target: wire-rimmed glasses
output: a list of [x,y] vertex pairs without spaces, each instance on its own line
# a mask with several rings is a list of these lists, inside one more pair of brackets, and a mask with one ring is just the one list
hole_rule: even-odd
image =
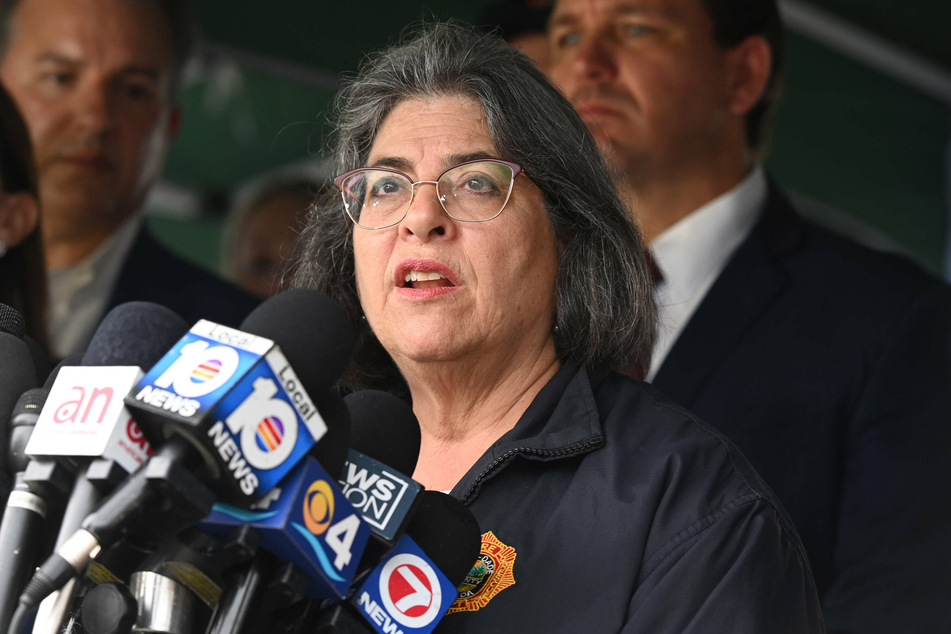
[[358,168],[337,176],[333,184],[340,190],[347,214],[358,227],[371,230],[394,226],[404,219],[414,197],[417,184],[434,184],[440,205],[452,219],[467,222],[481,222],[493,219],[501,213],[510,198],[516,176],[522,172],[522,165],[499,159],[475,159],[453,166],[442,172],[436,180],[414,181],[405,173],[389,168]]

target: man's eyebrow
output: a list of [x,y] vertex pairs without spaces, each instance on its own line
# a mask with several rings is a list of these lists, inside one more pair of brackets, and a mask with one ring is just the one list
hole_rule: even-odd
[[48,51],[39,54],[35,58],[35,62],[42,64],[53,64],[67,66],[77,66],[82,63],[78,60],[74,59],[52,51]]
[[[35,61],[39,64],[45,64],[75,68],[82,66],[82,61],[75,59],[54,51],[46,51],[36,56]],[[136,64],[128,64],[120,69],[118,74],[124,76],[138,76],[146,78],[153,81],[158,81],[160,77],[161,73],[159,69],[148,65]]]
[[[623,4],[611,7],[608,11],[609,17],[621,17],[639,15],[647,15],[660,16],[667,15],[668,12],[663,9],[635,4]],[[548,24],[549,28],[576,24],[580,19],[577,13],[554,14]]]
[[137,76],[144,77],[153,81],[159,81],[161,75],[161,71],[155,67],[136,65],[127,65],[120,70],[119,75],[126,76]]

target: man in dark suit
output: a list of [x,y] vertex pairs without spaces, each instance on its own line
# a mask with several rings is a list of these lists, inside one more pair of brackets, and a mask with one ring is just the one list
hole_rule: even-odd
[[782,70],[782,30],[774,0],[557,0],[550,24],[553,59],[550,74],[590,127],[640,223],[662,276],[655,292],[661,319],[658,342],[647,378],[667,394],[725,432],[739,446],[777,494],[796,524],[809,554],[830,632],[951,632],[951,507],[944,493],[951,489],[951,301],[948,287],[902,259],[873,252],[803,221],[759,164]]
[[169,143],[180,127],[181,116],[177,103],[183,70],[193,38],[181,1],[79,0],[16,0],[0,3],[0,76],[25,116],[34,146],[40,186],[44,248],[49,272],[51,341],[53,356],[61,357],[84,349],[103,314],[120,301],[147,300],[166,304],[190,322],[202,317],[235,326],[256,303],[252,297],[173,255],[155,242],[143,225],[140,210],[143,200],[160,172]]

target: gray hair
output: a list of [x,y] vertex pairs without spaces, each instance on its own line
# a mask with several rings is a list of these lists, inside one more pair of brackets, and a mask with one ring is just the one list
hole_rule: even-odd
[[[649,360],[654,337],[654,313],[650,277],[640,233],[616,193],[603,159],[571,105],[549,84],[528,58],[514,51],[500,39],[454,23],[423,24],[405,43],[370,56],[357,76],[337,94],[334,104],[336,123],[332,143],[336,173],[365,165],[377,132],[384,118],[397,104],[408,99],[459,96],[472,97],[482,105],[493,142],[502,159],[519,162],[540,191],[561,252],[556,284],[555,342],[557,357],[590,366],[606,363],[619,367],[644,367]],[[358,347],[345,383],[352,388],[371,387],[374,381],[389,378],[378,366],[386,358],[362,315],[355,282],[352,225],[345,215],[339,192],[333,192],[312,207],[299,246],[293,285],[319,288],[347,309],[357,333]]]
[[[186,0],[124,0],[135,3],[149,3],[157,5],[167,20],[172,34],[172,61],[170,77],[170,102],[177,104],[182,86],[185,66],[193,55],[197,45],[197,31],[193,22]],[[2,60],[8,48],[11,34],[10,30],[14,12],[21,0],[0,0],[0,60]]]

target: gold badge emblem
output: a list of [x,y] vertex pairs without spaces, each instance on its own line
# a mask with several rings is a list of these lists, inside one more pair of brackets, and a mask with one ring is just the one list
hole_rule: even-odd
[[469,574],[458,588],[459,596],[448,611],[449,614],[458,612],[477,611],[486,605],[501,591],[515,584],[514,567],[516,556],[515,549],[503,543],[489,530],[482,535],[482,545],[480,555]]

